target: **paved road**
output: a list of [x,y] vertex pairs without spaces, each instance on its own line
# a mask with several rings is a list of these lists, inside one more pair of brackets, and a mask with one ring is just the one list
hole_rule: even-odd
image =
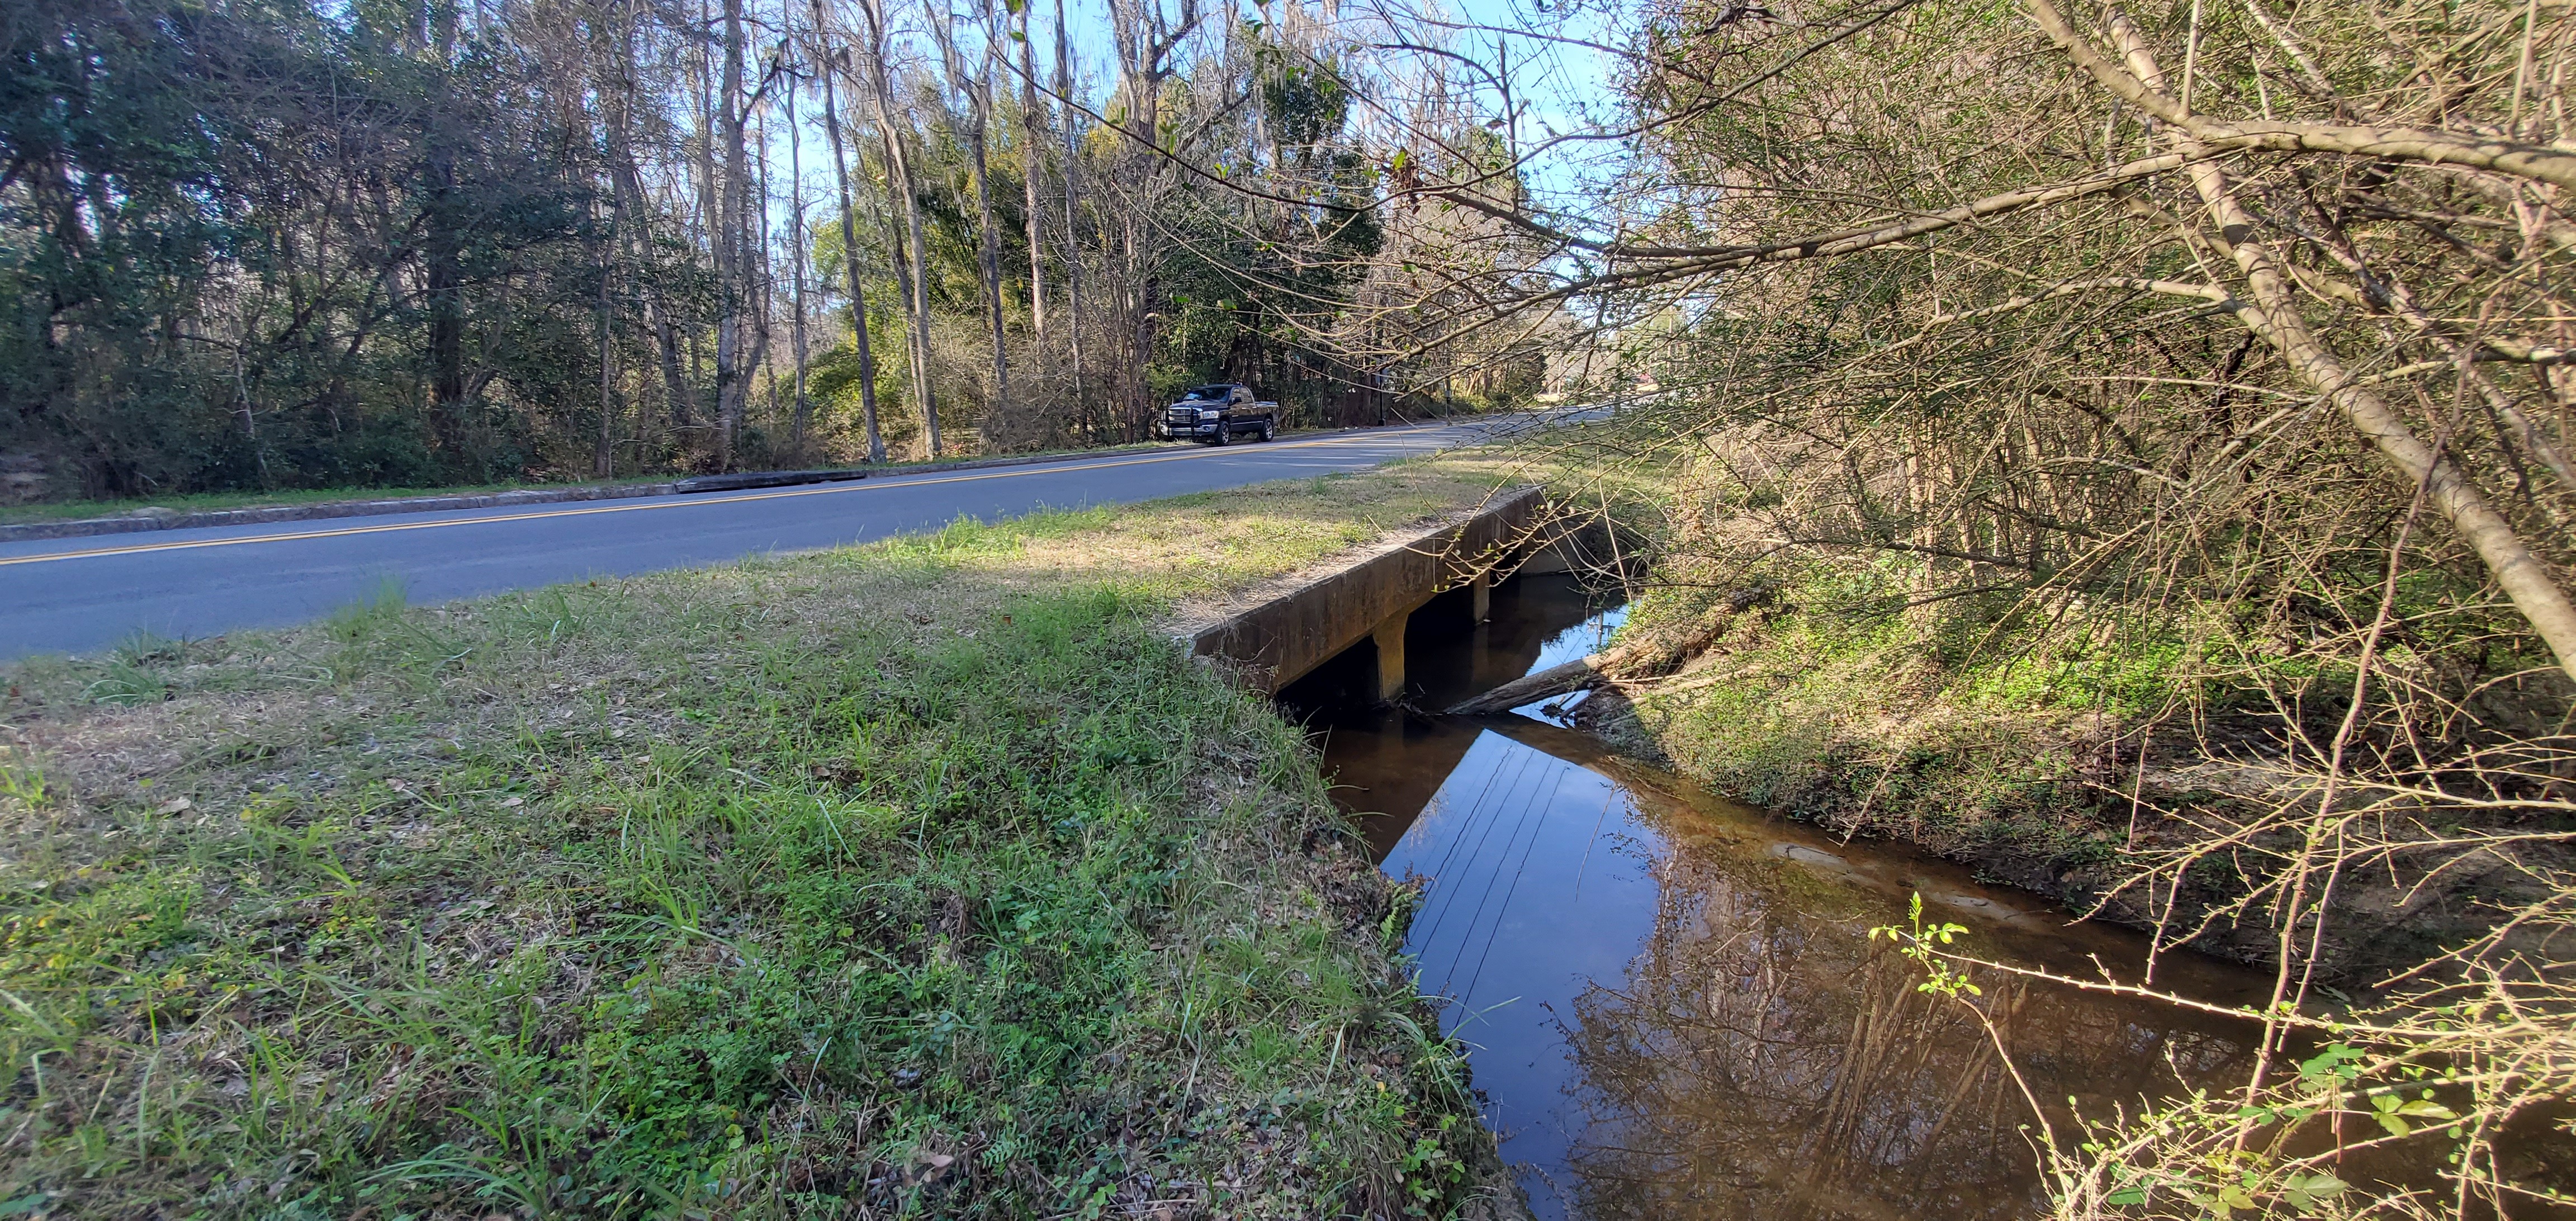
[[754,554],[826,547],[941,526],[963,514],[988,521],[1041,509],[1130,502],[1277,479],[1357,470],[1478,439],[1496,425],[1466,424],[1362,431],[1218,449],[1196,447],[948,473],[927,473],[755,492],[413,514],[0,544],[0,659],[103,648],[139,632],[187,638],[312,620],[397,580],[409,601],[424,604],[566,581],[699,565]]

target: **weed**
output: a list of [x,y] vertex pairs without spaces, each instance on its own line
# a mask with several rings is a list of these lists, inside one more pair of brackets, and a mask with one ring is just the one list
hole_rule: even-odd
[[381,627],[400,620],[407,603],[406,590],[398,577],[388,575],[380,578],[373,587],[349,603],[331,612],[324,621],[329,634],[345,643],[358,643]]

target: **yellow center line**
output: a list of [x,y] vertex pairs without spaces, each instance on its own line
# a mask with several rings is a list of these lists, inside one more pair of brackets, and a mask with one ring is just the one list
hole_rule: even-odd
[[[932,478],[895,477],[888,481],[853,481],[821,487],[744,495],[655,498],[649,502],[421,522],[400,523],[228,538],[145,544],[0,558],[0,567],[167,551],[332,538],[393,532],[747,502],[794,497],[881,490],[1083,471],[1217,457],[1224,451],[1211,449],[1203,452],[1112,461],[1030,466],[1013,470]],[[1365,435],[1273,444],[1268,451],[1364,443],[1388,439],[1388,432]]]

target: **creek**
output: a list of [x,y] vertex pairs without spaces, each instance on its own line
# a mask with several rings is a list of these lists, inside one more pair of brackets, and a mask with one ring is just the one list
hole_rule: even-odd
[[[1546,705],[1475,719],[1421,713],[1596,649],[1620,618],[1566,578],[1527,576],[1495,587],[1488,621],[1470,624],[1463,597],[1447,596],[1415,614],[1405,642],[1412,687],[1399,707],[1371,702],[1366,642],[1280,693],[1321,742],[1324,765],[1390,876],[1422,879],[1406,948],[1447,1032],[1465,1043],[1486,1117],[1540,1218],[1996,1218],[2032,1215],[2047,1202],[2025,1130],[2033,1116],[1987,1033],[1961,1004],[1916,991],[1922,971],[1867,930],[1905,922],[1910,895],[1921,894],[1927,919],[1966,924],[1969,953],[2085,978],[2137,979],[2149,945],[2127,931],[2078,923],[2035,895],[1983,885],[1964,868],[1895,846],[1842,840],[1710,794],[1680,777],[1613,755]],[[2013,1066],[2062,1126],[2067,1098],[2090,1116],[2237,1075],[2254,1053],[2252,1024],[1986,972],[1977,982]],[[2155,967],[2156,983],[2214,1003],[2262,1003],[2270,977],[2192,954],[2168,952]]]

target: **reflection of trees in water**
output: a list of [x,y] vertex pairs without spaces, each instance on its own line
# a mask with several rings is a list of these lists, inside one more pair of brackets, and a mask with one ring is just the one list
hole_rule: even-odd
[[[1915,992],[1921,973],[1864,932],[1878,913],[1815,894],[1813,881],[1741,862],[1715,863],[1679,852],[1665,861],[1656,929],[1620,989],[1599,980],[1578,999],[1568,1041],[1582,1075],[1574,1088],[1582,1122],[1568,1161],[1581,1214],[1595,1218],[1972,1218],[2027,1215],[2045,1204],[2020,1126],[2030,1119],[1983,1030],[1957,1003]],[[2135,1013],[2086,994],[1993,979],[1982,999],[2039,1098],[2077,1097],[2089,1112],[2175,1085],[2168,1055],[2193,1079],[2229,1065],[2246,1049],[2222,1031],[2175,1025],[2164,1013]]]

